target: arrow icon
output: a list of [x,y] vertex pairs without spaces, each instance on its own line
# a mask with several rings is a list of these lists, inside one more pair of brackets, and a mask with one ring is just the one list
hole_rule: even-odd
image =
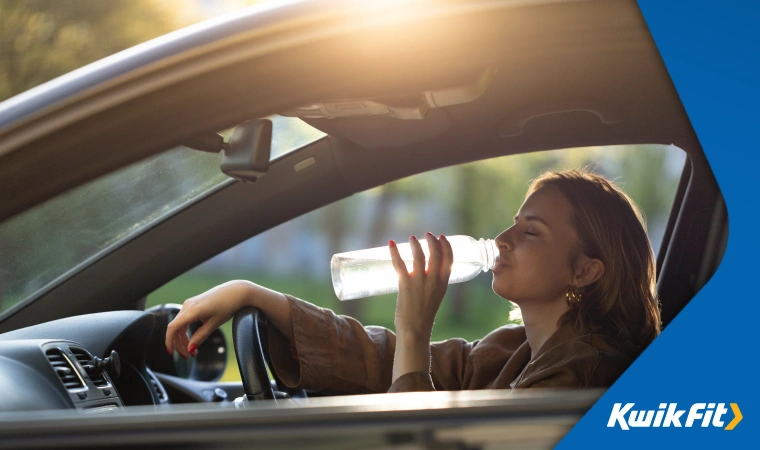
[[730,405],[733,412],[735,416],[733,420],[725,427],[725,430],[733,430],[736,425],[743,419],[743,417],[737,403],[731,403]]

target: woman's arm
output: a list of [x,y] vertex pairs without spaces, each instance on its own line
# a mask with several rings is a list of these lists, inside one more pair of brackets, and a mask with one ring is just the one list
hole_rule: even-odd
[[[235,280],[217,286],[197,296],[185,301],[179,313],[168,326],[165,341],[166,349],[169,354],[176,349],[185,359],[189,356],[195,356],[197,347],[216,329],[231,318],[240,309],[246,306],[253,306],[259,308],[271,323],[284,335],[289,339],[293,339],[292,319],[289,302],[285,295],[250,282],[241,280]],[[189,325],[200,320],[204,324],[192,334],[192,338],[188,339],[187,332]]]
[[453,262],[453,252],[450,244],[442,234],[438,240],[430,232],[426,236],[430,255],[426,271],[426,260],[420,244],[414,236],[409,239],[414,257],[413,271],[409,274],[394,242],[390,241],[389,246],[394,267],[399,276],[399,292],[394,323],[397,335],[392,379],[394,382],[403,375],[412,372],[430,373],[430,342],[434,319],[447,288]]

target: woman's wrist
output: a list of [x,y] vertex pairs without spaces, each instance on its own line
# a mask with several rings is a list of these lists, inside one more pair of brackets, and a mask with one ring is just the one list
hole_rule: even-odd
[[397,340],[402,340],[406,342],[410,345],[430,345],[432,330],[414,328],[412,327],[402,327],[396,326],[396,332]]
[[225,283],[232,288],[231,300],[235,303],[236,310],[248,306],[252,306],[256,307],[256,297],[255,292],[257,285],[247,280],[233,280]]
[[415,330],[399,330],[396,336],[396,348],[394,357],[393,376],[393,381],[404,374],[412,372],[420,372],[429,373],[430,367],[430,337],[429,333],[421,333]]
[[418,322],[417,323],[409,324],[398,321],[394,321],[394,326],[397,337],[402,335],[406,338],[414,340],[426,340],[429,344],[432,334],[432,326],[427,326]]
[[233,295],[238,309],[248,306],[254,307],[260,310],[267,318],[270,324],[276,328],[292,341],[294,336],[290,306],[290,301],[285,294],[267,288],[246,280],[236,280],[232,282],[235,286],[235,294]]

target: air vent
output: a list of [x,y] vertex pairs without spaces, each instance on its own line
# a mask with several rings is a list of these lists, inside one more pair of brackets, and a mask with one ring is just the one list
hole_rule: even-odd
[[94,367],[92,364],[92,357],[88,352],[83,349],[73,347],[69,347],[70,350],[80,364],[85,370],[93,383],[97,387],[106,387],[110,385],[107,379],[105,378],[104,373],[95,371]]
[[54,348],[46,351],[46,356],[53,368],[60,378],[67,390],[73,390],[82,388],[85,386],[68,359],[64,355],[60,349]]
[[160,386],[158,382],[151,372],[150,380],[154,390],[159,400],[163,401],[166,400],[166,396],[163,390]]

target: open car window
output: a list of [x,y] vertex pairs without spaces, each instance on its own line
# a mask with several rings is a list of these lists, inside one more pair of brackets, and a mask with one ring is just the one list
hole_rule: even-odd
[[[309,213],[252,238],[185,273],[148,296],[147,307],[167,303],[178,303],[231,279],[245,279],[357,318],[365,325],[379,325],[393,329],[395,294],[342,302],[338,301],[333,290],[330,274],[330,258],[335,253],[384,245],[391,239],[403,241],[412,234],[420,236],[428,231],[438,234],[464,234],[479,238],[493,238],[512,224],[512,218],[519,208],[531,180],[547,170],[561,170],[587,166],[615,181],[637,202],[646,215],[648,231],[655,253],[659,251],[686,157],[678,147],[663,145],[625,145],[558,150],[507,156],[440,169],[393,182],[358,194]],[[519,309],[492,293],[490,274],[481,274],[472,281],[450,285],[437,316],[432,340],[460,337],[470,340],[479,339],[499,326],[520,322]],[[230,351],[223,381],[240,380],[234,355]],[[231,343],[231,323],[221,327]]]
[[[131,165],[67,192],[4,223],[0,228],[0,315],[17,305],[31,300],[114,247],[133,237],[179,209],[183,208],[232,180],[219,170],[221,154],[206,153],[181,147],[171,150]],[[271,159],[276,159],[326,135],[311,127],[299,119],[279,116],[269,116],[273,123]]]

